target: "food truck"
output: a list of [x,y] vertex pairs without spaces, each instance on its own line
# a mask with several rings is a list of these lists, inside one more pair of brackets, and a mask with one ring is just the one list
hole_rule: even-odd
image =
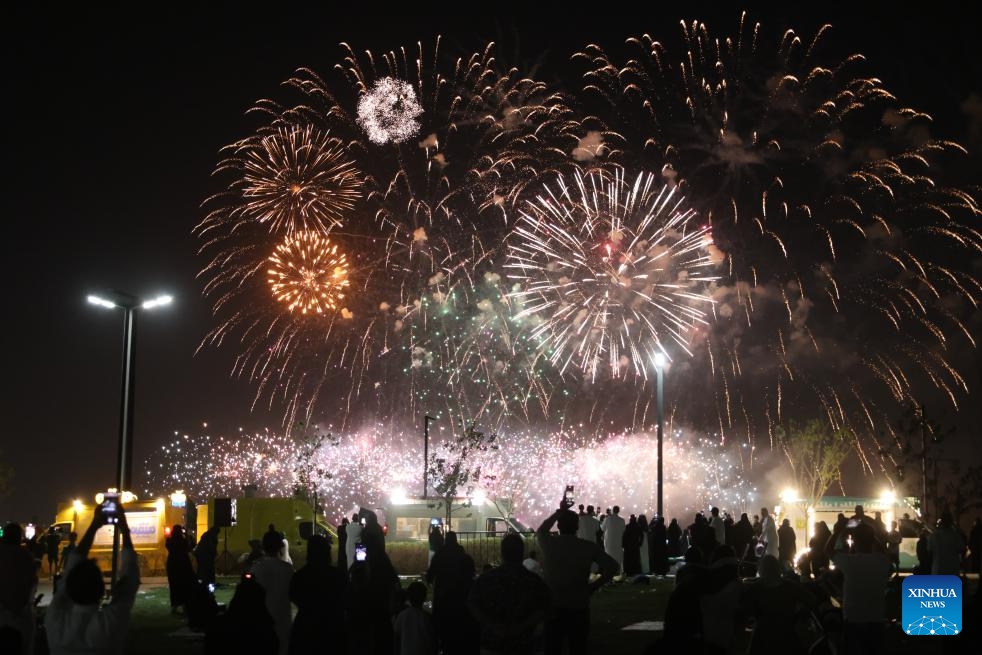
[[[165,540],[169,533],[169,526],[186,523],[186,510],[183,493],[175,492],[169,499],[161,498],[140,499],[129,492],[123,492],[122,499],[133,544],[139,560],[142,575],[161,575],[165,570],[166,555]],[[91,523],[95,509],[103,500],[103,493],[97,493],[91,502],[77,499],[60,504],[53,523],[47,530],[60,533],[63,542],[67,542],[70,532],[76,532],[79,539]],[[90,554],[104,571],[111,571],[114,525],[104,525],[96,532]]]
[[[798,498],[794,491],[787,490],[781,494],[781,504],[774,507],[778,526],[787,517],[796,534],[796,544],[799,554],[808,548],[809,541],[814,534],[814,526],[822,520],[833,531],[839,513],[843,514],[847,517],[853,517],[856,505],[862,505],[867,516],[873,517],[875,512],[880,512],[882,520],[888,529],[892,521],[898,521],[902,538],[899,551],[900,565],[901,570],[912,570],[917,563],[916,550],[917,536],[910,526],[917,523],[918,512],[914,505],[915,499],[898,497],[893,492],[885,492],[878,497],[822,496],[814,506],[809,506],[806,500]],[[904,519],[905,515],[912,518]]]

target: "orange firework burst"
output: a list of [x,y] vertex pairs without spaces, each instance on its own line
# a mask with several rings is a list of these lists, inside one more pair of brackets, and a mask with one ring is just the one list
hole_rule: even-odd
[[315,232],[306,231],[286,237],[269,258],[271,266],[268,270],[270,287],[275,298],[286,305],[291,312],[298,311],[302,314],[320,314],[338,309],[338,304],[344,297],[343,290],[349,286],[348,273],[348,263],[345,254],[326,237]]

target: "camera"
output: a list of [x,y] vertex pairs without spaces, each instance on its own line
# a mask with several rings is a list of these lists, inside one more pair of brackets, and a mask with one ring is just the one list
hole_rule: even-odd
[[364,544],[358,543],[355,548],[355,562],[363,562],[367,561],[367,549]]
[[106,524],[116,524],[119,520],[119,493],[106,493],[103,497],[103,501],[101,507],[102,512],[106,519]]

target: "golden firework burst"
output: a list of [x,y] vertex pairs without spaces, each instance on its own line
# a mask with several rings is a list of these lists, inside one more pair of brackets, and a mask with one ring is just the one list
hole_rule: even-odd
[[289,311],[304,314],[320,314],[337,310],[340,302],[344,297],[344,291],[349,285],[348,274],[349,270],[346,255],[327,237],[316,232],[306,231],[286,237],[269,258],[268,279],[274,298],[288,307]]

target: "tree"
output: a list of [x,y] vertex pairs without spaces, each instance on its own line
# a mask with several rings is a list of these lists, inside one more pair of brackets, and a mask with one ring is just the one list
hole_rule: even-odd
[[918,471],[915,480],[920,479],[920,509],[922,516],[926,516],[929,496],[939,497],[938,481],[929,479],[928,470],[928,463],[932,446],[940,444],[954,433],[954,428],[944,428],[926,412],[923,405],[912,402],[907,405],[903,415],[898,419],[889,439],[885,439],[879,454],[891,464],[898,482],[902,484],[910,479],[912,470]]
[[[960,523],[961,517],[966,514],[977,512],[982,506],[982,466],[976,465],[970,466],[962,472],[961,463],[957,460],[952,460],[952,472],[957,478],[950,480],[945,486],[943,494],[938,494],[939,505],[938,510],[947,507],[952,513],[956,524]],[[934,485],[938,484],[937,478]]]
[[[474,483],[481,479],[481,466],[473,461],[474,454],[496,449],[496,435],[479,432],[472,423],[460,436],[444,443],[440,455],[434,455],[428,465],[427,473],[431,487],[441,499],[444,506],[447,530],[451,529],[453,512],[471,506],[470,495],[474,490]],[[466,494],[467,500],[456,502],[462,492]]]
[[294,472],[297,480],[295,491],[296,495],[305,497],[311,505],[313,514],[312,523],[312,534],[316,533],[318,506],[318,489],[326,481],[332,478],[334,474],[324,469],[317,455],[325,445],[337,445],[338,441],[329,434],[309,431],[304,423],[300,422],[296,426],[302,429],[302,433],[296,438],[298,445],[296,456]]
[[14,472],[13,468],[6,464],[3,458],[3,452],[0,450],[0,501],[13,491],[13,484]]
[[833,482],[841,478],[840,466],[853,446],[853,434],[848,430],[834,428],[824,421],[814,419],[801,423],[792,422],[787,428],[779,427],[777,432],[781,446],[792,472],[799,497],[814,507]]

